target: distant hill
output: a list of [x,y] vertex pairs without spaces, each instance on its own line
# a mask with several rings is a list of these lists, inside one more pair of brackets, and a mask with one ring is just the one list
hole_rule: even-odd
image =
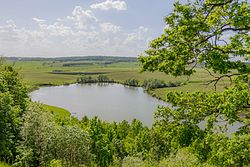
[[103,61],[120,62],[136,62],[138,61],[136,57],[121,57],[103,56],[84,56],[80,57],[80,56],[78,57],[65,57],[49,58],[37,57],[33,58],[29,57],[6,57],[7,60],[18,61],[58,61],[62,62],[73,61]]

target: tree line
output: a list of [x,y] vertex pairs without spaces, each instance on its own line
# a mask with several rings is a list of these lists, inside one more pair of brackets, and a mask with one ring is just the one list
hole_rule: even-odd
[[[183,83],[179,82],[175,82],[169,81],[171,82],[167,83],[163,80],[157,79],[148,79],[144,80],[142,84],[140,84],[139,80],[132,78],[130,78],[126,80],[121,84],[128,86],[137,87],[142,87],[146,90],[149,90],[159,88],[173,87],[177,87],[181,85]],[[96,79],[94,77],[90,76],[85,76],[78,78],[77,79],[77,83],[81,84],[90,83],[119,83],[119,82],[109,78],[108,76],[104,75],[98,75]]]

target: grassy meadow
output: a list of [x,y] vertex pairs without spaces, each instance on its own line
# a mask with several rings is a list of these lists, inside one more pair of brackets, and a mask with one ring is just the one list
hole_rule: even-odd
[[65,117],[69,117],[71,115],[69,111],[65,109],[59,107],[47,105],[45,104],[43,104],[43,106],[45,110],[50,112],[55,115],[63,118]]
[[[158,72],[150,73],[152,72],[141,72],[140,64],[135,61],[127,62],[123,62],[109,61],[107,64],[105,60],[96,60],[72,61],[68,60],[64,61],[46,60],[44,60],[8,60],[7,63],[14,66],[16,70],[20,73],[23,80],[28,86],[30,90],[32,90],[41,86],[52,85],[59,85],[75,83],[77,78],[78,78],[84,75],[77,73],[87,73],[94,78],[98,76],[98,72],[99,73],[103,73],[111,79],[113,79],[118,82],[122,83],[126,80],[131,78],[139,80],[140,84],[142,84],[144,80],[154,78],[160,79],[165,81],[166,83],[171,82],[179,82],[184,83],[180,87],[166,88],[156,89],[149,91],[149,93],[159,98],[164,99],[167,91],[186,91],[190,92],[197,91],[213,91],[214,89],[213,84],[206,84],[213,79],[208,72],[201,68],[196,68],[196,73],[188,78],[189,77],[184,76],[180,77],[175,77]],[[229,84],[228,80],[225,80],[217,84],[217,90],[223,90],[224,87]],[[54,72],[60,72],[58,73],[52,73]],[[92,73],[97,73],[97,74],[91,74]]]

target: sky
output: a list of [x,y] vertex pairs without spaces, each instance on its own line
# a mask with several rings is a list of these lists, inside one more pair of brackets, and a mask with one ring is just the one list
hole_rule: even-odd
[[0,55],[5,56],[28,57],[52,57],[75,56],[137,56],[142,53],[147,48],[149,41],[162,34],[165,25],[163,20],[165,16],[171,12],[173,8],[173,4],[175,0],[0,0]]

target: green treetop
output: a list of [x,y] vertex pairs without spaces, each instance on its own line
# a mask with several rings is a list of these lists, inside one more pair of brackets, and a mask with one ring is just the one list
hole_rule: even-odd
[[[154,150],[152,154],[156,157],[165,157],[183,147],[188,148],[196,155],[198,155],[200,162],[206,162],[210,165],[221,166],[240,166],[249,165],[250,159],[250,149],[249,145],[250,139],[250,78],[249,80],[250,67],[241,60],[246,60],[250,58],[250,6],[247,1],[235,0],[197,0],[193,3],[183,4],[177,1],[174,5],[174,11],[165,17],[166,26],[162,35],[151,42],[149,48],[144,54],[139,57],[143,71],[158,71],[175,76],[188,75],[192,75],[199,64],[203,66],[216,79],[212,80],[216,85],[219,80],[225,77],[230,78],[234,83],[230,88],[226,88],[223,92],[195,92],[191,93],[175,92],[168,93],[165,100],[172,104],[172,107],[163,107],[159,108],[155,115],[155,122],[152,128],[154,135],[158,139],[151,142]],[[243,126],[230,134],[225,134],[227,125],[238,122]],[[239,61],[232,61],[233,57],[237,57]],[[201,129],[201,124],[206,125]],[[156,149],[160,144],[161,148]],[[212,74],[217,72],[217,76]]]
[[194,67],[203,62],[206,68],[222,74],[228,73],[234,69],[240,74],[249,72],[249,68],[241,61],[230,61],[231,56],[238,56],[244,59],[250,58],[250,38],[249,34],[250,26],[250,7],[247,1],[235,0],[196,0],[195,3],[190,3],[183,5],[178,2],[174,3],[174,11],[165,18],[166,27],[162,35],[158,38],[152,41],[148,50],[139,59],[142,64],[144,70],[155,71],[159,71],[176,76],[193,74],[195,71]]

